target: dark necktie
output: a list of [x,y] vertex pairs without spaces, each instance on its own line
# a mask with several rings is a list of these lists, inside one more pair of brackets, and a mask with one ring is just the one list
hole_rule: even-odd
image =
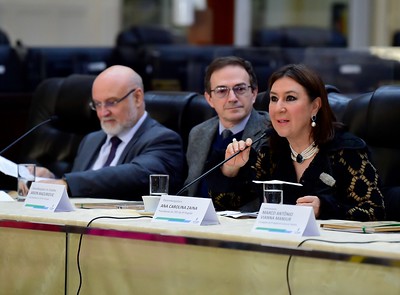
[[106,161],[103,167],[105,167],[109,166],[113,159],[114,159],[115,155],[117,149],[119,144],[121,143],[121,139],[115,136],[110,139],[111,145],[111,147],[110,152]]
[[224,129],[226,130],[223,130],[222,134],[221,132],[222,137],[224,140],[231,136],[232,136],[233,132],[228,129]]

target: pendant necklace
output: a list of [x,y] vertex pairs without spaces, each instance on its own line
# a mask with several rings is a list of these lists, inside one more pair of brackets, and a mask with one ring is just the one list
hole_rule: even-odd
[[293,161],[295,161],[300,164],[304,162],[305,160],[310,158],[314,156],[319,150],[318,146],[315,145],[315,142],[314,142],[302,152],[301,153],[297,153],[291,146],[289,143],[289,146],[291,150],[291,157]]

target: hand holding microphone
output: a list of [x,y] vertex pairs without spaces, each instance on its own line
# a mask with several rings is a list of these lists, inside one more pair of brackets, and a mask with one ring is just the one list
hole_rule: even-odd
[[[228,144],[225,154],[225,159],[230,159],[223,165],[221,170],[224,175],[228,177],[235,177],[238,173],[241,167],[245,165],[249,159],[250,148],[253,142],[251,138],[247,138],[245,142],[242,140],[238,141],[234,138],[232,143]],[[234,155],[238,153],[242,154],[240,156],[232,157]]]
[[[224,160],[213,167],[198,177],[187,184],[180,190],[175,195],[180,195],[187,190],[190,186],[206,177],[209,174],[233,159],[230,166],[235,166],[235,157],[244,151],[246,151],[244,156],[241,161],[236,163],[243,162],[243,165],[235,169],[234,168],[234,172],[238,173],[239,169],[248,161],[250,151],[249,147],[252,143],[256,143],[265,137],[269,137],[272,134],[273,128],[268,129],[252,142],[252,139],[247,139],[246,142],[242,141],[238,142],[237,141],[230,144],[231,148],[230,151],[226,151],[225,158]],[[222,168],[229,169],[229,165]],[[229,177],[229,174],[227,175],[222,171],[225,175]],[[233,173],[232,177],[235,175]]]

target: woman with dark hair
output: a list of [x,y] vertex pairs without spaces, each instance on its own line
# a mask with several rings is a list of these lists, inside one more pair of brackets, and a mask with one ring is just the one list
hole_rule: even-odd
[[364,141],[348,132],[342,124],[336,121],[335,115],[330,107],[323,81],[316,73],[303,65],[292,64],[283,67],[271,75],[269,82],[270,100],[269,105],[272,133],[269,139],[268,145],[264,145],[257,151],[251,148],[245,149],[246,146],[251,146],[253,140],[239,141],[234,140],[227,146],[225,159],[240,150],[244,151],[222,166],[221,173],[210,187],[213,199],[223,200],[227,209],[235,209],[231,204],[237,203],[244,195],[255,194],[262,200],[262,188],[260,184],[255,184],[252,180],[278,180],[299,183],[303,186],[283,185],[284,196],[283,203],[305,206],[312,206],[316,217],[320,219],[344,219],[366,221],[384,219],[384,204],[380,186],[380,180],[376,170],[369,160],[369,151]]

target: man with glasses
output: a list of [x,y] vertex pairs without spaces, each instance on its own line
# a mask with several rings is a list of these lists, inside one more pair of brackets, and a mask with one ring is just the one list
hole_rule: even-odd
[[[260,136],[266,129],[269,123],[269,117],[267,112],[258,112],[253,108],[258,92],[257,78],[250,62],[234,56],[216,58],[208,67],[205,76],[205,97],[210,106],[215,109],[217,116],[206,121],[194,127],[189,134],[189,141],[186,155],[188,167],[188,176],[184,184],[188,184],[223,160],[227,145],[234,140],[250,138],[254,139]],[[260,205],[258,199],[244,205],[240,200],[231,200],[231,204],[220,204],[218,200],[212,200],[217,210],[237,209],[258,211]],[[188,187],[187,195],[198,197],[209,197],[207,181],[213,177],[211,173],[201,181],[194,183]],[[265,138],[252,146],[256,150],[265,140]]]
[[[110,198],[132,200],[141,200],[141,196],[149,194],[149,174],[169,174],[171,194],[181,186],[184,160],[181,138],[177,133],[163,126],[149,116],[145,110],[143,83],[141,77],[129,67],[116,65],[105,70],[97,76],[93,83],[92,90],[92,100],[89,105],[96,112],[100,122],[102,130],[88,134],[81,142],[71,173],[66,173],[63,179],[55,180],[49,182],[67,185],[70,196],[75,197],[85,197]],[[37,169],[37,176],[48,177],[54,177],[50,171],[44,168]]]

